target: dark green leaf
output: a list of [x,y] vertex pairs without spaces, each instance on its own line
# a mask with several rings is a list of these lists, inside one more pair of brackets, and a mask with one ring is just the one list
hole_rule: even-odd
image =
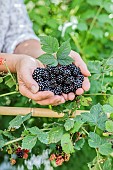
[[57,66],[58,64],[58,62],[54,56],[50,54],[45,54],[41,55],[39,58],[38,56],[38,60],[40,60],[43,64],[51,66]]
[[78,121],[74,123],[74,127],[71,129],[71,133],[73,133],[78,132],[80,128],[83,124],[83,122],[82,121]]
[[42,46],[42,50],[43,50],[48,53],[51,54],[55,53],[56,52],[57,52],[59,45],[57,39],[53,37],[49,36],[39,36]]
[[29,113],[23,117],[22,118],[23,122],[26,121],[31,118],[32,114],[32,112]]
[[9,78],[9,79],[5,81],[5,84],[10,88],[14,86],[15,84],[13,80],[11,79],[13,78]]
[[21,115],[17,115],[14,119],[9,122],[9,130],[10,128],[14,128],[18,129],[21,125],[23,122],[22,116]]
[[112,145],[111,143],[106,143],[102,144],[99,148],[99,153],[103,155],[108,155],[113,152]]
[[113,170],[111,169],[112,167],[112,160],[113,159],[109,158],[104,162],[103,169],[104,170],[108,170],[108,166],[109,168],[109,170]]
[[1,76],[0,78],[0,83],[4,82],[3,81],[3,78]]
[[0,148],[2,148],[5,144],[5,140],[4,140],[2,135],[0,135]]
[[61,65],[68,65],[72,63],[73,62],[75,61],[70,57],[68,56],[61,58],[58,59],[58,63]]

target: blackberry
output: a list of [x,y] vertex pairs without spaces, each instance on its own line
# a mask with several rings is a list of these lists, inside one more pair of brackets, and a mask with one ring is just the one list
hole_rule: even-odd
[[71,77],[67,77],[64,83],[67,84],[73,84],[71,83],[75,81],[75,80],[73,76],[69,76]]
[[69,94],[67,93],[71,92],[71,90],[69,86],[64,85],[62,91],[64,92],[62,93]]
[[49,80],[49,76],[50,78],[48,71],[46,69],[44,73],[42,76],[43,79],[48,80]]
[[49,84],[50,88],[55,88],[56,85],[57,87],[57,83],[55,79],[51,79]]
[[64,78],[70,76],[71,76],[71,71],[69,69],[65,69],[67,70],[64,70],[63,74]]
[[24,152],[21,148],[19,148],[16,150],[16,154],[18,158],[23,158]]
[[60,66],[59,69],[59,73],[61,74],[65,73],[63,72],[68,68],[65,66]]
[[78,75],[77,78],[78,79],[82,81],[83,83],[84,79],[84,77],[81,73],[81,75]]
[[67,66],[68,69],[72,72],[73,72],[76,66],[73,64],[71,64]]
[[82,88],[82,81],[80,80],[75,80],[74,85],[75,83],[76,91],[78,88]]
[[58,75],[56,78],[57,83],[62,83],[63,81],[63,76],[62,75]]
[[38,83],[39,87],[39,91],[44,91],[45,87],[45,84],[42,82],[40,82]]
[[53,67],[53,74],[58,75],[59,75],[60,71],[58,67],[56,66],[57,67]]
[[80,69],[79,68],[75,66],[75,68],[72,73],[73,76],[78,76],[76,75],[80,74]]
[[61,86],[57,86],[56,88],[55,86],[54,93],[56,95],[61,95],[62,94],[62,90]]
[[50,77],[50,79],[56,79],[56,76],[53,74],[51,74]]

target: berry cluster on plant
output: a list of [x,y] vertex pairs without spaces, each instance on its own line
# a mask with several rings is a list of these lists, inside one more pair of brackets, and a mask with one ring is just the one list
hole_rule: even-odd
[[38,68],[34,70],[33,75],[33,79],[38,83],[39,87],[39,91],[51,91],[56,95],[61,95],[63,93],[67,94],[71,92],[75,92],[77,89],[82,87],[82,83],[84,79],[84,77],[81,72],[80,69],[73,64],[71,64],[66,66],[62,66],[56,67],[58,66],[43,68]]

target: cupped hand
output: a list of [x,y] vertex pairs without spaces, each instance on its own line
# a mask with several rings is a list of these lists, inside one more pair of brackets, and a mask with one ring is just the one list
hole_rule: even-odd
[[42,91],[44,92],[39,91],[39,87],[36,81],[32,78],[32,74],[35,68],[36,69],[38,67],[44,68],[44,65],[39,61],[29,56],[25,55],[20,55],[16,64],[16,69],[18,82],[19,86],[19,90],[22,95],[27,97],[35,101],[39,104],[44,105],[57,105],[65,102],[64,97],[62,96],[54,95],[54,93],[49,91]]
[[77,95],[81,95],[85,92],[83,91],[88,91],[90,88],[90,83],[88,77],[89,75],[90,77],[90,73],[86,65],[82,59],[79,54],[74,51],[71,51],[69,56],[73,58],[74,60],[74,62],[73,62],[76,66],[80,68],[81,72],[84,76],[84,80],[82,86],[82,88],[77,89],[75,93],[63,94],[63,96],[65,99],[66,100],[74,100],[76,94]]

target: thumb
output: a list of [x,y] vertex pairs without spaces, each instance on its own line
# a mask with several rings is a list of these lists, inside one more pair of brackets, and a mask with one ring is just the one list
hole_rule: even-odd
[[36,93],[39,91],[39,87],[37,82],[32,78],[32,74],[27,72],[26,74],[24,71],[24,74],[21,79],[21,80],[24,84],[31,92],[35,94]]

